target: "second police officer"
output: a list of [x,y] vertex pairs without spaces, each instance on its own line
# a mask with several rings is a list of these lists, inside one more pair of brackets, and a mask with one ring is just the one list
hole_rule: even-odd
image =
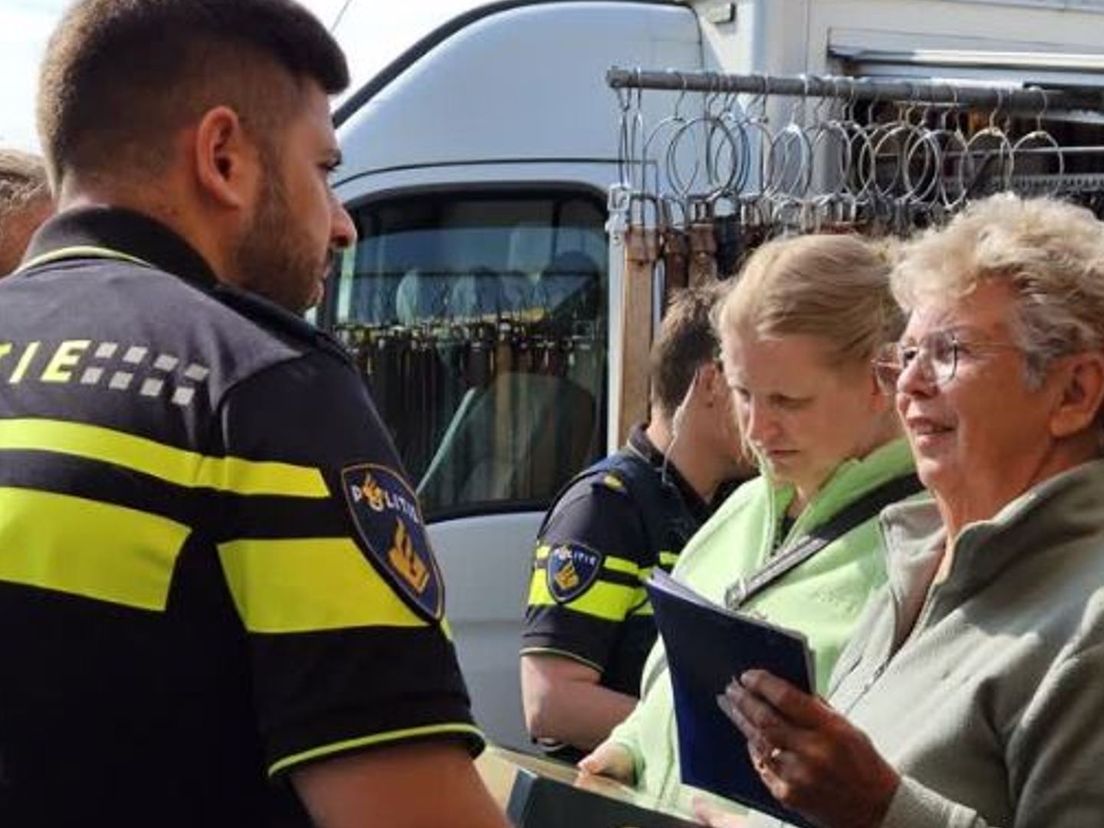
[[717,360],[718,344],[709,318],[718,290],[700,288],[683,291],[671,302],[650,356],[650,423],[633,427],[625,447],[576,476],[553,503],[538,533],[521,648],[521,674],[524,714],[529,733],[554,757],[574,762],[602,740],[634,708],[643,664],[657,634],[643,585],[654,566],[670,571],[683,545],[710,515],[719,490],[728,491],[733,480],[749,474],[724,377]]

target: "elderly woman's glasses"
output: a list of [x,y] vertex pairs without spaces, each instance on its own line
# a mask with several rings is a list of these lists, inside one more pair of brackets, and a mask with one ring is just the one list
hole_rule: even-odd
[[896,391],[901,374],[915,362],[922,378],[938,386],[944,385],[954,379],[962,353],[987,350],[1011,349],[1020,350],[1020,346],[1012,343],[1001,343],[993,342],[965,344],[954,329],[931,332],[917,343],[895,343],[885,346],[873,363],[876,378],[883,391],[890,393]]

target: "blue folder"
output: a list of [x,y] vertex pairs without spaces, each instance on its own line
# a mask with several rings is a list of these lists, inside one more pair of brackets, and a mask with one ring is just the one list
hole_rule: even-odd
[[809,693],[814,685],[812,656],[804,636],[757,618],[719,606],[657,569],[646,583],[659,632],[663,639],[675,702],[682,781],[804,828],[813,828],[812,824],[774,799],[751,764],[745,737],[719,708],[716,699],[732,679],[749,669],[764,669]]

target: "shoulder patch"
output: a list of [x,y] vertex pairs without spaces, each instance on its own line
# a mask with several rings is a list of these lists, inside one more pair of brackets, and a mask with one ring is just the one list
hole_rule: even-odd
[[595,582],[604,562],[604,555],[578,543],[558,543],[550,548],[546,566],[547,586],[552,597],[559,603],[567,603],[583,595]]
[[441,621],[444,608],[444,591],[443,582],[429,543],[414,493],[401,475],[393,469],[378,464],[359,464],[342,468],[341,479],[346,501],[354,524],[368,553],[369,562],[390,582],[413,609],[433,621]]
[[613,473],[607,472],[599,478],[599,484],[607,488],[623,493],[626,489],[624,482]]

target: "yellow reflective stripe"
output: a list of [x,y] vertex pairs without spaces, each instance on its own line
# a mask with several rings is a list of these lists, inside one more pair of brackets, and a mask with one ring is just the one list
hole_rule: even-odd
[[570,609],[605,620],[622,621],[630,608],[644,598],[643,589],[598,581],[581,596],[570,603]]
[[148,610],[163,610],[166,605],[175,561],[189,533],[189,528],[168,519],[125,507],[71,496],[28,489],[0,487],[0,580],[43,588]]
[[272,461],[254,461],[231,457],[222,458],[196,455],[200,462],[192,487],[208,488],[244,495],[277,495],[307,498],[326,498],[331,495],[318,468],[300,466]]
[[248,630],[260,633],[287,633],[370,626],[415,627],[428,626],[428,622],[408,607],[398,596],[390,584],[379,574],[352,540],[343,538],[246,539],[229,542],[218,547],[223,570],[240,617]]
[[631,612],[631,615],[651,616],[655,613],[649,601]]
[[101,247],[84,245],[86,246],[73,246],[59,249],[42,254],[26,262],[18,268],[16,272],[59,260],[78,258],[94,258],[120,260],[147,267],[154,267],[149,262],[117,250]]
[[179,486],[191,488],[208,488],[245,495],[278,495],[311,498],[324,498],[330,495],[319,469],[276,462],[254,461],[231,457],[212,457],[166,445],[149,439],[102,427],[79,423],[44,419],[0,419],[0,450],[39,450],[71,455],[121,466]]
[[[575,611],[606,620],[617,621],[623,620],[630,607],[642,600],[644,594],[642,588],[610,583],[599,580],[590,586],[583,594],[564,605]],[[529,606],[550,606],[558,604],[548,589],[546,577],[543,571],[533,572],[528,599]]]
[[547,587],[547,578],[545,570],[542,568],[533,570],[531,578],[528,600],[528,605],[541,606],[551,605],[556,603]]
[[[604,559],[603,568],[613,571],[620,572],[635,576],[642,572],[638,564],[630,560],[611,556]],[[534,559],[538,563],[543,562],[548,558],[550,550],[550,545],[541,545],[536,548]]]
[[[632,601],[624,598],[625,594],[642,594],[641,589],[633,586],[603,582],[600,578],[579,597],[566,603],[571,609],[611,620],[621,620],[625,614],[623,607],[632,606]],[[535,556],[536,561],[529,585],[528,604],[532,606],[551,606],[557,604],[548,587],[546,569],[539,564],[547,559],[550,546],[542,545],[537,548]],[[650,571],[627,559],[606,557],[602,568],[644,579]],[[608,605],[609,601],[619,602],[626,601],[615,608]],[[587,598],[596,592],[601,596],[595,600]],[[592,604],[597,599],[598,606]]]
[[447,724],[428,725],[386,732],[369,736],[334,743],[309,750],[280,759],[269,767],[268,772],[270,777],[296,765],[353,749],[428,737],[458,735],[473,736],[482,742],[486,741],[481,731],[475,726],[464,723],[451,723]]
[[673,567],[679,557],[679,553],[664,551],[659,552],[659,562],[662,567]]
[[634,576],[638,576],[641,570],[639,565],[631,560],[613,557],[606,557],[603,566],[603,568],[613,571],[628,574]]

